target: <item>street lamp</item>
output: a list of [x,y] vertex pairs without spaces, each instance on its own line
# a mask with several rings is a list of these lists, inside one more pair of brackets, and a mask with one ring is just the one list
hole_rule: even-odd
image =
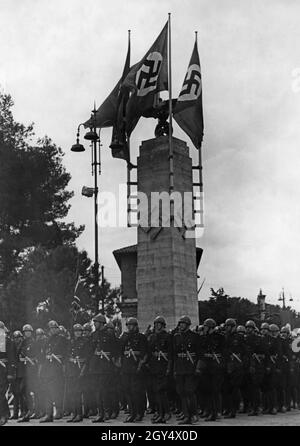
[[[96,301],[96,313],[98,312],[100,299],[99,286],[99,263],[98,240],[98,174],[101,174],[100,150],[101,146],[100,141],[100,128],[99,135],[97,134],[96,119],[96,108],[94,104],[90,121],[90,130],[85,134],[84,139],[91,142],[91,156],[92,174],[94,177],[94,188],[88,188],[84,186],[82,190],[82,194],[89,197],[94,196],[94,248],[95,252],[94,257],[94,270]],[[79,142],[80,128],[83,124],[79,124],[77,131],[76,144],[72,145],[71,151],[76,152],[81,152],[85,151],[84,146]],[[104,315],[104,296],[102,299],[102,312]]]

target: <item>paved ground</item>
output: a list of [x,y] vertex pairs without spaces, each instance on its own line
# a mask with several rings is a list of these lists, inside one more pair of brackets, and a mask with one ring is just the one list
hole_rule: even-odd
[[[249,417],[245,415],[239,415],[236,419],[230,420],[221,419],[215,422],[205,422],[202,420],[195,425],[202,426],[293,426],[300,425],[300,410],[293,410],[284,414],[277,414],[276,416],[264,415],[256,417]],[[140,425],[157,427],[178,426],[174,417],[167,424],[161,425],[152,425],[150,421],[150,416],[145,417],[144,421],[139,423],[133,423],[123,424],[123,420],[125,419],[125,415],[122,412],[117,420],[112,420],[101,423],[94,424],[89,420],[84,419],[83,423],[67,423],[67,418],[51,423],[47,423],[39,424],[38,420],[32,420],[28,423],[24,423],[20,424],[15,421],[9,421],[6,425],[7,427],[12,426],[26,426],[31,425],[43,427],[44,426],[79,426],[81,425],[98,427],[103,426],[107,427],[107,428],[115,426],[122,426],[126,429],[126,426],[136,426]]]

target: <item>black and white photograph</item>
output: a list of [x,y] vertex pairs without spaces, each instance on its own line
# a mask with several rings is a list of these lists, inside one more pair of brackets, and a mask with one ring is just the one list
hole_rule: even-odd
[[296,426],[300,424],[300,5],[297,0],[110,0],[0,0],[0,427],[95,427],[90,433],[103,441],[120,441],[131,445],[140,440],[199,441],[203,427],[272,426]]

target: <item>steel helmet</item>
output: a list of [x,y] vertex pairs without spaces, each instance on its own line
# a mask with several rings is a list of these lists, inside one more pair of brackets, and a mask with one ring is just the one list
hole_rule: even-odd
[[290,332],[289,328],[285,326],[281,328],[281,333],[285,333],[289,334]]
[[106,319],[104,315],[100,313],[98,314],[97,315],[93,317],[93,321],[96,322],[98,322],[106,324]]
[[262,329],[269,330],[269,328],[270,328],[268,323],[264,322],[265,323],[262,323],[261,327],[261,331]]
[[237,328],[237,332],[240,333],[246,333],[246,330],[244,326],[243,325],[239,325]]
[[28,331],[33,332],[33,329],[31,325],[29,324],[27,324],[23,326],[22,330],[23,332]]
[[57,322],[53,320],[52,320],[48,322],[48,326],[49,330],[51,328],[59,328],[59,326]]
[[181,316],[179,319],[178,324],[180,323],[184,323],[188,325],[189,327],[191,324],[191,319],[187,316]]
[[126,326],[131,325],[138,326],[138,320],[134,317],[129,317],[127,321],[126,322]]
[[236,321],[232,318],[228,318],[227,320],[226,318],[225,325],[226,326],[236,327]]
[[90,323],[85,323],[83,326],[83,330],[86,331],[87,331],[91,332],[92,331],[92,327],[91,327]]
[[212,329],[216,327],[216,321],[214,319],[210,318],[209,318],[205,320],[203,325],[207,327]]
[[18,338],[23,337],[22,333],[20,332],[22,331],[17,330],[13,332],[13,336],[14,338]]
[[279,327],[275,324],[271,324],[269,328],[271,332],[279,332]]
[[256,329],[256,325],[254,321],[252,320],[248,320],[246,323],[246,328],[251,328]]
[[73,330],[74,332],[77,331],[83,331],[83,328],[81,324],[74,324],[73,326]]
[[164,326],[166,326],[166,322],[164,318],[165,317],[159,316],[157,316],[154,320],[154,324],[159,323],[163,325]]
[[0,329],[4,330],[5,329],[5,325],[4,322],[0,321]]
[[41,328],[37,328],[36,331],[36,335],[44,335],[44,330]]

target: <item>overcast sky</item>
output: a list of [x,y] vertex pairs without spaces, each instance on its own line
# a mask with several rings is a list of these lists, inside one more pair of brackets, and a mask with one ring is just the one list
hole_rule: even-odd
[[[255,299],[260,287],[267,295],[267,302],[276,303],[282,286],[294,297],[294,306],[300,312],[300,233],[299,229],[300,147],[300,91],[297,87],[297,68],[300,74],[300,3],[296,0],[252,0],[248,1],[232,0],[109,0],[0,0],[0,38],[1,46],[0,81],[2,88],[13,96],[15,102],[14,113],[16,119],[25,123],[34,122],[37,136],[49,135],[65,152],[64,164],[72,176],[70,187],[75,193],[68,219],[87,226],[77,245],[87,250],[93,258],[93,202],[79,194],[83,185],[92,186],[89,152],[74,155],[69,149],[74,142],[77,125],[88,118],[94,101],[99,105],[114,86],[122,71],[127,49],[127,30],[132,29],[132,63],[140,60],[156,38],[167,19],[167,13],[172,12],[173,93],[178,96],[193,46],[194,31],[198,30],[198,43],[202,69],[205,131],[203,150],[205,205],[205,233],[197,244],[205,249],[199,273],[206,281],[199,298],[209,297],[209,287],[223,287],[228,294]],[[111,229],[101,229],[99,242],[100,262],[104,265],[107,278],[114,284],[120,284],[120,274],[112,254],[113,250],[136,242],[136,228]],[[102,173],[99,186],[103,190],[117,192],[119,184],[126,182],[126,170],[124,161],[112,159],[109,147],[111,130],[105,128],[102,139]],[[135,162],[140,141],[153,137],[155,121],[142,119],[133,134],[131,145]],[[196,159],[196,152],[189,140],[175,125],[174,135],[187,141],[192,156]]]

